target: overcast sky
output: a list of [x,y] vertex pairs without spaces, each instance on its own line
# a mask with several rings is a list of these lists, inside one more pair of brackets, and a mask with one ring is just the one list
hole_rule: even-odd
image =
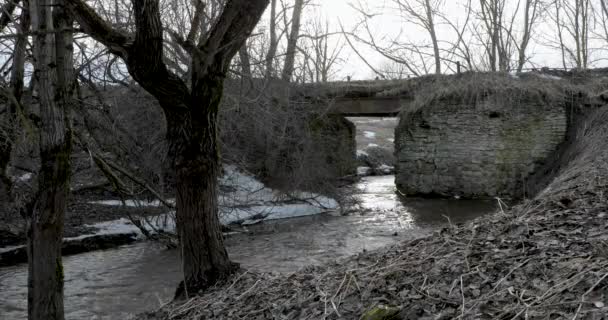
[[[309,17],[316,17],[327,18],[334,29],[338,32],[340,21],[348,32],[362,19],[361,15],[351,6],[364,6],[367,14],[377,14],[370,23],[374,36],[378,42],[394,39],[423,44],[430,44],[428,34],[422,29],[404,21],[391,0],[315,0],[315,6],[308,8]],[[562,67],[560,51],[549,46],[556,41],[555,26],[550,20],[534,28],[534,36],[528,50],[532,63],[526,67],[540,67],[545,66]],[[375,75],[347,45],[342,52],[343,62],[338,77],[344,78],[349,75],[356,79],[374,79]],[[442,10],[450,21],[454,23],[463,23],[466,16],[464,6],[464,0],[445,0]],[[373,66],[377,68],[387,64],[388,60],[364,44],[358,44],[357,48]],[[455,32],[446,24],[437,19],[437,31],[439,39],[445,41],[454,40]],[[593,42],[590,47],[594,50],[592,54],[592,59],[602,59],[603,52],[596,51],[607,46],[605,42]],[[605,61],[599,60],[592,65],[598,67],[607,65]],[[512,10],[518,1],[515,0],[507,0]],[[516,23],[517,28],[521,25]]]

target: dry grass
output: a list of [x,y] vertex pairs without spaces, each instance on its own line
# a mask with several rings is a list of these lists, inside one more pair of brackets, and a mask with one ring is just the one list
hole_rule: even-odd
[[571,96],[577,94],[582,90],[567,80],[551,76],[528,74],[518,76],[498,73],[467,73],[455,76],[431,77],[419,81],[423,82],[417,85],[413,101],[408,107],[409,112],[435,105],[476,105],[482,101],[487,102],[498,108],[509,108],[515,106],[532,106],[536,105],[547,106],[564,106]]
[[592,112],[583,132],[571,146],[579,152],[567,162],[550,185],[535,199],[491,216],[478,219],[466,225],[458,225],[442,229],[429,237],[407,242],[384,250],[366,253],[319,267],[311,267],[290,275],[242,273],[228,282],[184,303],[173,303],[148,317],[155,319],[358,319],[368,310],[381,305],[398,307],[401,319],[605,319],[608,309],[608,203],[605,195],[608,190],[608,124],[608,107]]

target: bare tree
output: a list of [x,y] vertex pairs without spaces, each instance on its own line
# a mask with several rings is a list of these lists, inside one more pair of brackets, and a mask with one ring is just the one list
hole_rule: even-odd
[[270,41],[268,50],[266,54],[265,66],[265,78],[268,79],[272,78],[274,73],[274,58],[275,58],[278,46],[277,28],[276,23],[277,18],[276,9],[276,0],[271,0],[270,25],[269,29],[270,37]]
[[[0,94],[6,97],[9,103],[7,110],[0,114],[6,124],[0,132],[0,191],[6,194],[7,198],[11,198],[12,181],[7,172],[8,165],[11,159],[12,151],[16,138],[16,134],[18,123],[18,112],[21,108],[21,100],[24,88],[24,74],[27,39],[27,34],[30,23],[29,10],[25,8],[21,10],[14,49],[12,55],[12,63],[10,79],[10,89],[0,90]],[[2,9],[2,14],[0,18],[0,31],[6,27],[11,18],[9,16],[13,12],[17,2],[9,1]]]
[[[113,28],[81,0],[67,0],[72,12],[85,32],[106,46],[110,51],[124,60],[131,75],[138,83],[158,100],[165,114],[167,125],[167,138],[172,165],[176,172],[177,187],[176,208],[177,228],[183,255],[184,281],[175,296],[184,297],[204,289],[234,272],[236,265],[229,260],[218,221],[217,176],[219,172],[219,161],[217,131],[218,108],[223,94],[223,82],[233,57],[243,45],[267,6],[269,0],[228,0],[214,26],[205,34],[201,34],[195,43],[189,35],[185,40],[179,34],[173,34],[173,38],[192,56],[192,62],[189,67],[191,76],[191,87],[168,69],[164,61],[163,44],[163,31],[158,0],[133,0],[135,23],[135,34],[131,35]],[[200,30],[191,30],[188,32],[198,34]],[[195,15],[194,20],[203,18]]]
[[[557,26],[559,46],[561,50],[564,67],[566,67],[567,61],[571,61],[577,69],[586,69],[589,65],[589,58],[590,50],[589,46],[590,40],[590,33],[593,16],[593,8],[590,0],[577,0],[571,1],[557,0],[554,2],[555,14],[552,18]],[[569,45],[572,42],[574,46]]]
[[0,8],[0,31],[1,31],[11,22],[12,18],[11,16],[15,10],[19,2],[19,0],[7,0]]
[[282,80],[289,82],[291,79],[293,74],[296,54],[297,44],[299,37],[301,23],[301,19],[302,13],[304,6],[304,0],[295,0],[295,3],[292,15],[291,27],[291,31],[288,38],[288,42],[286,51],[284,64],[282,74]]
[[428,32],[433,49],[433,56],[435,63],[435,74],[441,74],[441,58],[438,38],[436,33],[435,18],[439,8],[443,2],[442,0],[416,0],[412,1],[398,0],[394,0],[395,3],[401,11],[401,15],[408,21],[413,23],[419,26]]
[[501,56],[499,51],[500,41],[500,37],[502,22],[502,13],[504,10],[505,0],[480,0],[481,14],[481,19],[485,27],[485,31],[488,38],[484,43],[485,48],[488,58],[489,69],[492,71],[497,71],[499,67],[497,65],[503,66],[503,63],[499,60]]
[[608,0],[599,0],[601,9],[601,17],[603,36],[605,41],[608,41]]
[[336,72],[335,68],[340,59],[340,55],[344,47],[341,33],[335,33],[330,31],[329,23],[328,19],[323,22],[320,19],[315,19],[305,26],[305,33],[301,35],[301,40],[298,46],[298,51],[303,55],[300,79],[302,83],[308,79],[315,82],[327,82],[332,75]]
[[29,5],[34,36],[33,42],[35,78],[37,84],[38,102],[40,109],[40,137],[39,144],[41,165],[38,177],[38,192],[30,214],[26,215],[28,242],[28,311],[29,319],[64,319],[63,300],[63,272],[61,252],[65,213],[69,188],[70,175],[71,133],[69,115],[69,107],[71,103],[72,53],[72,22],[65,10],[63,1],[39,0],[30,0]]
[[540,0],[524,0],[525,2],[523,25],[523,31],[519,46],[518,47],[518,60],[517,71],[522,72],[524,66],[528,59],[527,50],[529,44],[532,37],[532,29],[537,23],[539,19],[541,13],[542,7],[541,9],[542,4]]
[[247,45],[245,43],[239,50],[239,58],[241,66],[241,70],[243,77],[250,78],[252,78],[252,74],[250,57],[247,49]]

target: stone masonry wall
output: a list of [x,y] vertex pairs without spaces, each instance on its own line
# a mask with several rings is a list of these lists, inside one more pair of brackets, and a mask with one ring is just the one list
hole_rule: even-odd
[[564,139],[567,129],[567,115],[564,107],[523,103],[507,107],[497,107],[496,96],[492,99],[487,97],[469,105],[451,105],[445,101],[416,110],[402,112],[400,122],[395,131],[395,153],[397,158],[396,175],[396,186],[405,195],[419,195],[462,196],[468,198],[480,198],[497,196],[510,197],[522,197],[525,192],[523,185],[526,178],[547,159]]

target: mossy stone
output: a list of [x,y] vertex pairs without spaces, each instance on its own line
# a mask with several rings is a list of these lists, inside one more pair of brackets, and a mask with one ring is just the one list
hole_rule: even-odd
[[400,320],[400,313],[401,309],[397,307],[385,306],[381,305],[375,307],[363,314],[360,320]]

